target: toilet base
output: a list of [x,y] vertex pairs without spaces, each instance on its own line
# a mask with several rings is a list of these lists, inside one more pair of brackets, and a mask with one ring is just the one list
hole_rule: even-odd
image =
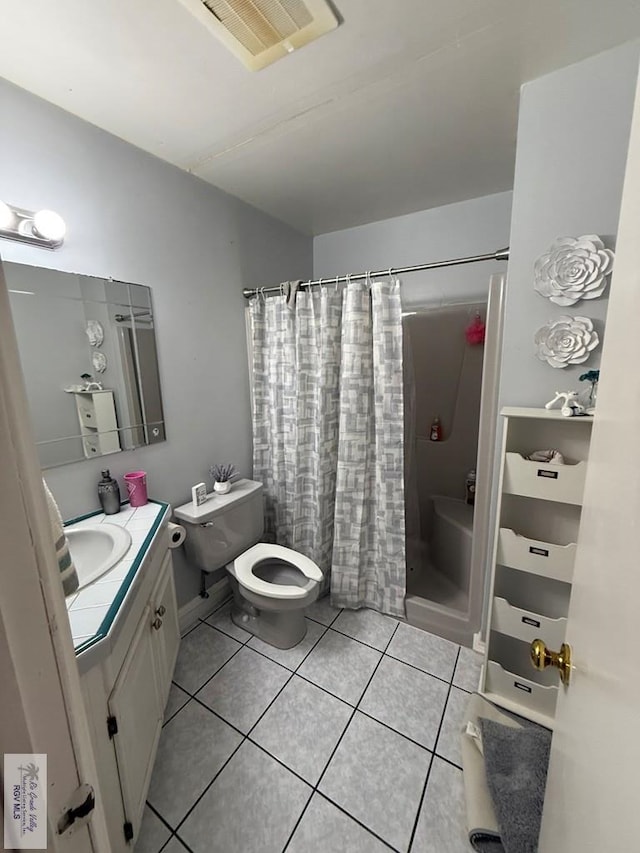
[[248,591],[242,594],[240,585],[231,567],[228,565],[229,579],[234,598],[231,615],[232,620],[237,626],[259,638],[264,642],[277,648],[286,649],[292,648],[304,639],[307,628],[305,609],[318,597],[319,585],[303,601],[277,602],[282,606],[275,610],[275,599],[267,600]]
[[283,612],[260,610],[244,600],[241,596],[234,591],[234,602],[231,614],[231,619],[237,626],[259,638],[264,642],[277,648],[286,649],[292,648],[304,639],[307,629],[304,609],[283,611]]

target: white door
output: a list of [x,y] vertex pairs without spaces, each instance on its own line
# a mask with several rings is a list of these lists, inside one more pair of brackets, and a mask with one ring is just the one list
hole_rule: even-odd
[[[0,640],[0,761],[4,753],[46,754],[47,767],[47,850],[69,853],[108,852],[108,840],[93,753],[54,548],[51,537],[37,454],[32,433],[9,303],[0,260],[0,547],[1,551]],[[93,786],[97,803],[89,825],[58,835],[58,824],[71,805],[69,798],[82,782]]]
[[539,849],[542,853],[586,853],[607,851],[629,853],[640,850],[640,809],[638,777],[640,770],[640,654],[638,650],[640,620],[640,344],[640,87],[636,100],[601,369],[596,418],[593,427],[577,557],[566,638],[572,648],[574,669],[569,687],[560,691]]

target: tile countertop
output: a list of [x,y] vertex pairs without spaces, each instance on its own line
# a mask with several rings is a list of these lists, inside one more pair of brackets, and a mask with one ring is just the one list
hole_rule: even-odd
[[66,603],[76,655],[80,654],[106,637],[133,581],[144,556],[152,542],[169,508],[168,504],[150,500],[146,505],[136,508],[130,507],[128,503],[122,504],[121,511],[113,516],[97,511],[65,522],[65,527],[91,526],[104,522],[125,527],[131,533],[131,545],[122,559],[95,581],[78,592],[72,594],[66,598]]

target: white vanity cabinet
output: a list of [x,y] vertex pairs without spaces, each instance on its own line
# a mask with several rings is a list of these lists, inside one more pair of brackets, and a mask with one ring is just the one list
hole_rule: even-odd
[[150,614],[153,636],[154,653],[153,657],[160,700],[163,712],[167,701],[179,646],[180,639],[178,617],[173,579],[171,555],[169,551],[165,555],[159,579],[153,594]]
[[[505,418],[491,585],[486,655],[481,678],[480,691],[488,700],[552,729],[560,681],[557,669],[535,670],[530,661],[530,643],[540,637],[553,651],[558,651],[565,636],[593,417],[564,418],[559,411],[528,408],[504,408],[500,414]],[[535,451],[557,449],[564,457],[565,465],[535,462],[525,458]]]
[[118,630],[109,644],[88,668],[82,666],[82,655],[78,657],[84,698],[90,721],[99,775],[100,793],[104,801],[112,852],[132,851],[138,836],[146,797],[150,781],[179,644],[179,632],[171,553],[168,549],[168,534],[166,527],[160,530],[141,564],[134,581],[120,606]]

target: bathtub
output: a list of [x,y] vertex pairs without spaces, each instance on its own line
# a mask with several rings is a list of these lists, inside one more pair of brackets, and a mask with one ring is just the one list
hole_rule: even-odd
[[[451,583],[453,599],[452,605],[459,609],[461,605],[467,608],[470,579],[474,508],[461,500],[443,496],[432,496],[434,510],[430,548],[430,554],[432,566],[447,586]],[[458,592],[453,594],[453,588]]]

